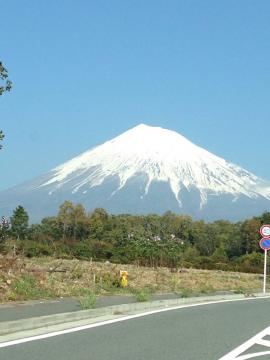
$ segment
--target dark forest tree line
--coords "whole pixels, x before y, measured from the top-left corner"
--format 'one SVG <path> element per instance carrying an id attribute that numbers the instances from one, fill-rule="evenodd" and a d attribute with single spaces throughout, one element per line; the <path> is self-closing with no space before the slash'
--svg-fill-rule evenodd
<path id="1" fill-rule="evenodd" d="M 88 215 L 81 204 L 75 205 L 66 200 L 60 207 L 57 216 L 44 218 L 39 224 L 29 225 L 27 212 L 20 206 L 15 209 L 10 220 L 10 228 L 2 231 L 2 238 L 16 240 L 18 250 L 29 256 L 50 255 L 59 257 L 104 260 L 121 263 L 134 263 L 147 266 L 168 266 L 173 268 L 184 267 L 216 268 L 226 270 L 257 271 L 262 262 L 262 256 L 258 243 L 260 238 L 259 231 L 261 224 L 270 222 L 270 213 L 266 212 L 261 216 L 235 223 L 223 220 L 207 223 L 203 221 L 195 221 L 190 216 L 178 215 L 171 212 L 167 212 L 161 216 L 156 214 L 142 215 L 110 215 L 104 209 L 98 208 Z"/>

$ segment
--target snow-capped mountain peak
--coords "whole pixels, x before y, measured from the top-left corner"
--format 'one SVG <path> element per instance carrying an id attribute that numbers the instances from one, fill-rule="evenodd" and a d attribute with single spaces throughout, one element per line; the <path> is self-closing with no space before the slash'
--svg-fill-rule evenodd
<path id="1" fill-rule="evenodd" d="M 32 221 L 38 221 L 44 217 L 56 214 L 62 201 L 69 200 L 75 203 L 82 203 L 88 211 L 101 207 L 112 213 L 125 213 L 138 214 L 157 213 L 161 214 L 169 210 L 207 220 L 224 219 L 237 220 L 256 215 L 270 208 L 270 183 L 261 179 L 240 167 L 225 160 L 192 143 L 183 136 L 174 131 L 142 124 L 135 127 L 95 148 L 91 149 L 35 179 L 11 189 L 5 191 L 0 194 L 0 212 L 5 215 L 11 214 L 13 209 L 18 205 L 24 206 L 28 211 Z"/>
<path id="2" fill-rule="evenodd" d="M 242 194 L 253 199 L 260 195 L 270 198 L 264 186 L 260 191 L 258 184 L 262 182 L 254 175 L 195 145 L 177 132 L 157 127 L 140 124 L 117 137 L 101 145 L 82 154 L 53 170 L 53 176 L 39 186 L 50 186 L 50 194 L 69 183 L 73 183 L 71 192 L 75 193 L 82 190 L 86 193 L 90 189 L 100 185 L 109 177 L 118 177 L 120 185 L 111 193 L 112 197 L 128 183 L 126 182 L 142 173 L 147 179 L 143 184 L 140 197 L 142 198 L 148 194 L 149 188 L 153 182 L 167 182 L 171 189 L 180 207 L 182 203 L 181 198 L 181 190 L 195 188 L 200 192 L 200 208 L 206 204 L 208 195 L 224 193 L 232 195 L 236 198 Z"/>

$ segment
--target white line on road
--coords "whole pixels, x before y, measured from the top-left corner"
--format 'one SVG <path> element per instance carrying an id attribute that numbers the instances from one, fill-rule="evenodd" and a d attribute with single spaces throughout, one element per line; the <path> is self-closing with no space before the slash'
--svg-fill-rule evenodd
<path id="1" fill-rule="evenodd" d="M 269 299 L 269 295 L 256 298 L 250 298 L 236 299 L 213 301 L 194 304 L 180 305 L 173 307 L 162 309 L 157 310 L 149 311 L 142 313 L 132 315 L 124 316 L 120 318 L 104 321 L 86 325 L 80 326 L 59 331 L 51 332 L 45 334 L 33 336 L 5 342 L 0 343 L 0 348 L 12 346 L 24 343 L 35 341 L 66 334 L 77 332 L 106 325 L 112 324 L 132 319 L 139 318 L 159 313 L 181 309 L 202 306 L 210 305 L 214 304 L 234 302 L 243 301 L 251 301 L 265 299 Z M 225 358 L 225 357 L 221 360 L 230 360 L 233 358 Z"/>
<path id="2" fill-rule="evenodd" d="M 266 347 L 270 347 L 270 341 L 262 339 L 266 336 L 270 334 L 270 326 L 265 329 L 232 351 L 226 355 L 219 359 L 220 360 L 244 360 L 262 356 L 268 355 L 270 354 L 270 350 L 266 351 L 259 351 L 255 353 L 251 353 L 243 355 L 240 354 L 242 354 L 246 351 L 248 351 L 252 346 L 257 345 L 261 345 Z"/>

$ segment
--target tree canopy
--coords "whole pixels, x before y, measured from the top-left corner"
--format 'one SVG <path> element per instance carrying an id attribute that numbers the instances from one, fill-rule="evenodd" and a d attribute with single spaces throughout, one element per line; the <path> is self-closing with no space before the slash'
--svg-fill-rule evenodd
<path id="1" fill-rule="evenodd" d="M 7 69 L 6 69 L 1 61 L 0 62 L 0 77 L 1 81 L 0 88 L 0 96 L 5 92 L 10 91 L 12 87 L 12 83 L 10 79 L 8 77 L 8 73 Z"/>
<path id="2" fill-rule="evenodd" d="M 1 129 L 0 131 L 0 141 L 2 141 L 4 137 L 3 131 Z M 2 144 L 0 144 L 0 150 L 2 148 Z"/>
<path id="3" fill-rule="evenodd" d="M 27 213 L 24 208 L 20 205 L 13 211 L 13 214 L 11 218 L 11 233 L 18 239 L 23 239 L 25 238 L 27 234 L 29 217 Z"/>
<path id="4" fill-rule="evenodd" d="M 1 79 L 0 86 L 0 96 L 3 95 L 4 92 L 10 91 L 12 87 L 12 83 L 10 79 L 8 77 L 8 72 L 6 68 L 4 67 L 2 62 L 0 60 L 0 81 Z M 4 136 L 4 134 L 2 130 L 0 130 L 0 142 L 3 140 Z M 2 146 L 0 143 L 0 148 L 1 150 Z"/>
<path id="5" fill-rule="evenodd" d="M 155 267 L 166 266 L 175 269 L 185 267 L 192 267 L 204 269 L 214 269 L 238 271 L 260 272 L 263 262 L 263 254 L 258 244 L 260 238 L 259 229 L 262 223 L 269 222 L 270 213 L 266 212 L 260 216 L 235 223 L 223 220 L 207 223 L 201 220 L 193 220 L 190 216 L 175 214 L 169 211 L 163 215 L 152 214 L 146 215 L 132 215 L 128 214 L 112 215 L 102 208 L 98 208 L 88 214 L 82 205 L 66 201 L 60 207 L 57 215 L 45 218 L 38 224 L 28 225 L 28 214 L 21 205 L 14 210 L 11 220 L 11 229 L 7 231 L 11 238 L 16 239 L 17 246 L 25 256 L 39 256 L 48 255 L 67 258 L 90 259 L 120 263 L 134 263 L 138 265 Z"/>

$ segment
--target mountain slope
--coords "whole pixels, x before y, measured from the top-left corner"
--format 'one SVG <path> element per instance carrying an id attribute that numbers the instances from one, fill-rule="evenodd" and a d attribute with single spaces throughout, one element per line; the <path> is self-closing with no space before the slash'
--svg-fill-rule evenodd
<path id="1" fill-rule="evenodd" d="M 67 199 L 76 202 L 82 202 L 88 210 L 98 207 L 103 207 L 114 213 L 124 212 L 137 213 L 155 212 L 160 213 L 170 210 L 180 213 L 187 213 L 199 218 L 210 220 L 222 217 L 233 220 L 256 214 L 269 208 L 270 200 L 270 184 L 238 166 L 228 162 L 195 145 L 176 132 L 156 127 L 152 127 L 141 124 L 117 137 L 68 161 L 39 178 L 10 190 L 0 193 L 0 211 L 9 213 L 16 204 L 21 203 L 30 213 L 37 220 L 44 216 L 55 214 L 60 203 Z"/>

